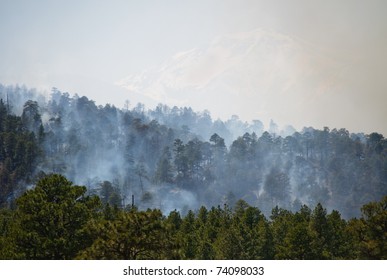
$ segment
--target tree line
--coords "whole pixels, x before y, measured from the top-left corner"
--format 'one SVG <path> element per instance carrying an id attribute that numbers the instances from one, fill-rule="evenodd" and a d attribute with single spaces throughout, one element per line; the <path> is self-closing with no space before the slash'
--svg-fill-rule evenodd
<path id="1" fill-rule="evenodd" d="M 88 194 L 98 194 L 103 201 L 122 208 L 131 203 L 131 196 L 136 196 L 136 204 L 139 209 L 158 208 L 165 212 L 169 212 L 176 208 L 186 215 L 189 209 L 227 204 L 234 205 L 240 198 L 259 209 L 268 217 L 275 206 L 295 212 L 304 204 L 313 209 L 320 201 L 328 210 L 337 209 L 345 219 L 361 216 L 360 208 L 369 202 L 380 200 L 387 192 L 387 140 L 379 133 L 350 133 L 345 129 L 324 129 L 304 128 L 300 133 L 288 129 L 291 134 L 283 134 L 273 121 L 265 132 L 262 123 L 256 120 L 250 124 L 243 123 L 235 115 L 228 121 L 212 120 L 208 112 L 196 113 L 190 108 L 181 108 L 159 105 L 153 110 L 147 110 L 140 104 L 132 108 L 119 109 L 109 104 L 97 106 L 93 101 L 84 96 L 70 95 L 54 88 L 49 99 L 41 98 L 34 90 L 0 86 L 0 171 L 0 207 L 13 208 L 16 198 L 46 174 L 59 173 L 77 184 L 86 186 Z"/>
<path id="2" fill-rule="evenodd" d="M 196 210 L 190 210 L 183 216 L 177 209 L 165 215 L 158 209 L 148 209 L 140 212 L 136 207 L 117 208 L 107 203 L 103 203 L 99 197 L 87 195 L 87 187 L 74 185 L 63 176 L 58 174 L 51 174 L 40 179 L 34 188 L 28 190 L 16 200 L 16 206 L 13 210 L 4 208 L 0 213 L 0 259 L 193 259 L 209 260 L 214 259 L 387 259 L 387 195 L 380 201 L 368 203 L 361 208 L 361 218 L 343 219 L 338 211 L 334 210 L 329 213 L 320 203 L 312 209 L 304 204 L 295 212 L 278 207 L 273 208 L 268 218 L 258 209 L 239 199 L 233 206 L 226 205 L 208 208 L 203 206 Z"/>

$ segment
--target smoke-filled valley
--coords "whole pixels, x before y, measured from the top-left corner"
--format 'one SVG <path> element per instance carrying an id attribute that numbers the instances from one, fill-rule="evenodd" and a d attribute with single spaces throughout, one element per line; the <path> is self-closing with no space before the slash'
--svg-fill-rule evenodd
<path id="1" fill-rule="evenodd" d="M 98 194 L 103 202 L 123 208 L 135 204 L 139 209 L 158 208 L 167 213 L 176 209 L 184 214 L 190 209 L 198 209 L 203 205 L 208 207 L 227 204 L 232 208 L 240 198 L 259 208 L 266 216 L 276 206 L 296 211 L 304 204 L 313 207 L 319 202 L 329 209 L 337 209 L 346 218 L 359 216 L 361 206 L 371 201 L 380 200 L 387 192 L 387 140 L 377 132 L 366 135 L 362 133 L 353 134 L 344 129 L 331 129 L 327 127 L 321 130 L 309 127 L 297 132 L 290 126 L 280 130 L 273 121 L 267 129 L 259 120 L 247 123 L 235 116 L 226 121 L 212 119 L 209 112 L 195 112 L 190 108 L 169 107 L 161 104 L 152 110 L 145 109 L 142 104 L 120 109 L 112 105 L 96 105 L 93 100 L 53 89 L 49 98 L 25 87 L 0 85 L 0 205 L 11 207 L 18 196 L 46 174 L 59 173 L 65 176 L 75 184 L 86 186 L 89 194 Z"/>

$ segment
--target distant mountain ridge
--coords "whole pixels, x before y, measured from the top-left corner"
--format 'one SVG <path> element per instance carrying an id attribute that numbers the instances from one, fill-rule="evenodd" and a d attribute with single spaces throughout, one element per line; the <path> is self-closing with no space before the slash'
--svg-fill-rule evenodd
<path id="1" fill-rule="evenodd" d="M 201 205 L 212 206 L 227 204 L 231 206 L 240 198 L 262 210 L 268 216 L 275 205 L 298 212 L 302 204 L 313 206 L 320 202 L 330 210 L 337 208 L 345 218 L 359 216 L 360 205 L 380 199 L 387 193 L 387 140 L 380 133 L 354 134 L 345 129 L 315 129 L 311 127 L 285 135 L 278 132 L 278 126 L 272 121 L 268 133 L 259 121 L 247 124 L 235 116 L 228 121 L 212 120 L 208 112 L 197 113 L 189 107 L 180 108 L 161 105 L 147 112 L 141 104 L 131 109 L 120 109 L 108 104 L 101 106 L 84 96 L 71 96 L 54 88 L 50 99 L 42 98 L 36 91 L 21 87 L 5 87 L 0 85 L 0 207 L 11 207 L 14 200 L 37 180 L 46 174 L 57 173 L 64 175 L 76 184 L 85 185 L 89 193 L 100 195 L 105 202 L 121 207 L 128 205 L 133 194 L 136 198 L 136 204 L 140 209 L 159 208 L 167 212 L 176 209 L 198 209 Z"/>
<path id="2" fill-rule="evenodd" d="M 313 105 L 332 91 L 336 87 L 340 85 L 340 72 L 343 66 L 338 62 L 305 41 L 275 32 L 262 29 L 257 29 L 252 31 L 225 35 L 216 38 L 206 46 L 178 53 L 164 62 L 163 64 L 135 75 L 130 75 L 117 83 L 133 93 L 142 94 L 152 99 L 156 104 L 160 102 L 170 105 L 187 106 L 188 104 L 199 110 L 209 109 L 217 117 L 228 118 L 226 109 L 233 108 L 233 112 L 246 120 L 261 119 L 267 122 L 272 118 L 283 124 L 290 123 L 287 119 L 289 112 L 311 112 L 316 110 Z M 301 116 L 296 118 L 297 122 L 301 121 Z"/>

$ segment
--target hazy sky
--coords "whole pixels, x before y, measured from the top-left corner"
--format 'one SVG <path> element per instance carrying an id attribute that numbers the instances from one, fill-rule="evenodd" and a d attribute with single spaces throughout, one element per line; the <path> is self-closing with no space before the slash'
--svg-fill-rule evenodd
<path id="1" fill-rule="evenodd" d="M 377 130 L 387 136 L 387 77 L 387 1 L 358 0 L 322 1 L 301 0 L 291 1 L 207 0 L 183 1 L 179 0 L 163 1 L 129 0 L 125 1 L 39 0 L 32 1 L 0 0 L 0 83 L 7 84 L 17 83 L 46 90 L 56 87 L 63 91 L 87 96 L 101 104 L 108 102 L 122 107 L 125 100 L 131 97 L 124 89 L 117 86 L 117 81 L 161 64 L 177 53 L 206 45 L 219 35 L 249 31 L 259 28 L 271 30 L 308 42 L 344 66 L 340 82 L 341 94 L 335 93 L 328 94 L 324 106 L 332 105 L 325 115 L 319 104 L 312 104 L 321 111 L 314 116 L 304 116 L 305 124 L 320 128 L 325 124 L 331 127 L 345 127 L 354 132 L 369 132 Z M 303 112 L 286 111 L 281 113 L 289 123 L 296 122 L 296 126 L 302 125 L 299 120 Z M 241 114 L 230 109 L 224 115 Z M 194 99 L 191 103 L 195 110 L 196 103 Z M 244 100 L 243 91 L 239 99 Z M 255 116 L 268 118 L 272 116 Z"/>

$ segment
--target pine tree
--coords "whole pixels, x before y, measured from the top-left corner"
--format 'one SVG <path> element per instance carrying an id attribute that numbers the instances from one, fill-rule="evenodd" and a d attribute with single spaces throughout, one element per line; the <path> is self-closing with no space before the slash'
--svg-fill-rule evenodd
<path id="1" fill-rule="evenodd" d="M 20 231 L 16 237 L 16 242 L 18 250 L 23 254 L 25 259 L 73 259 L 81 249 L 87 247 L 90 240 L 83 230 L 88 221 L 95 215 L 100 206 L 100 200 L 96 197 L 85 197 L 86 188 L 82 186 L 73 186 L 71 182 L 61 175 L 53 174 L 39 180 L 35 188 L 27 192 L 17 199 L 17 208 L 16 212 L 17 222 Z"/>

